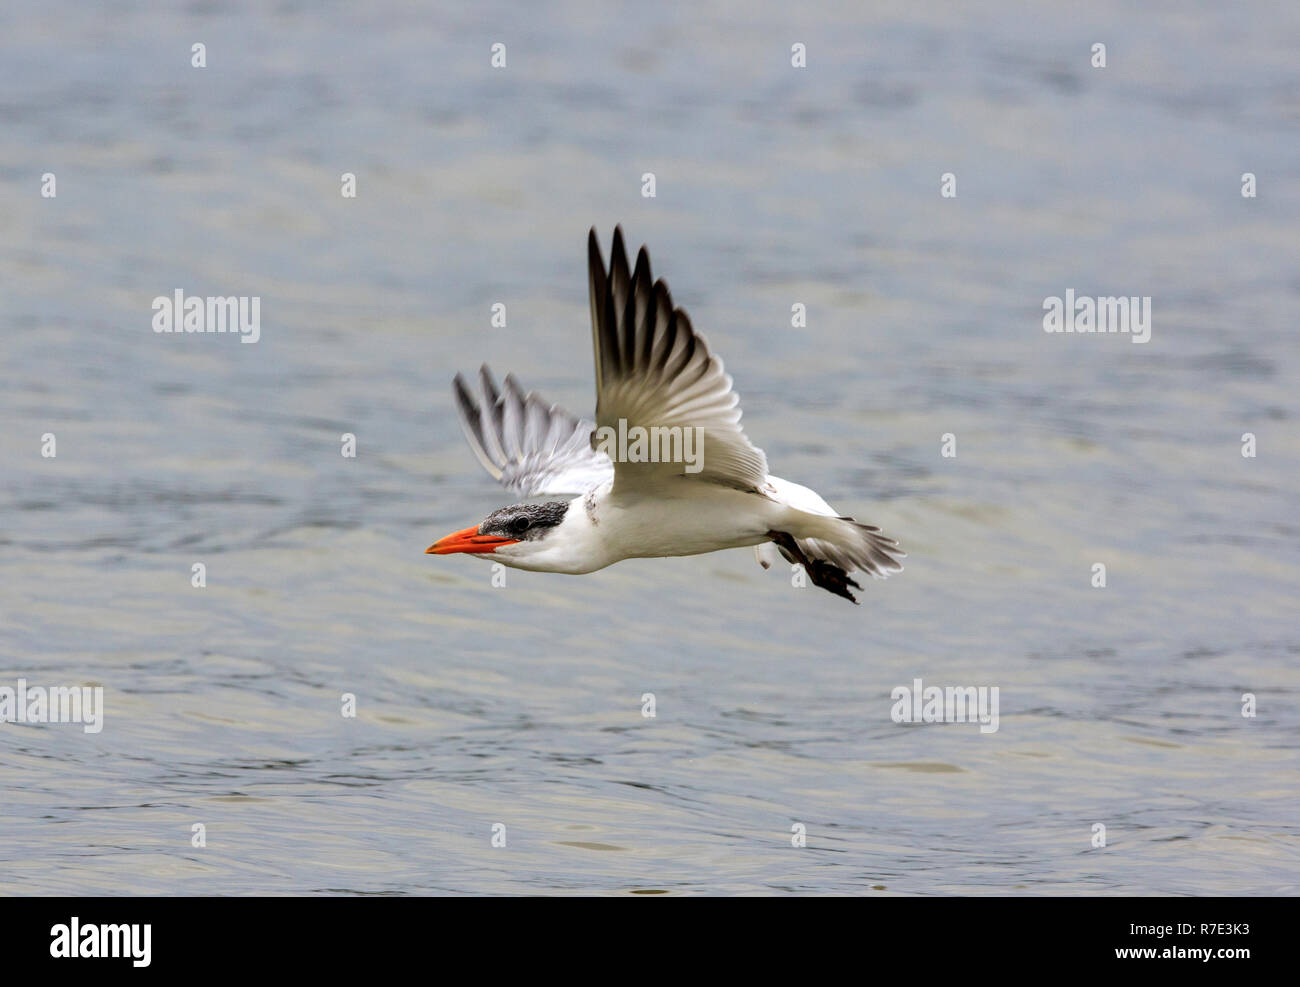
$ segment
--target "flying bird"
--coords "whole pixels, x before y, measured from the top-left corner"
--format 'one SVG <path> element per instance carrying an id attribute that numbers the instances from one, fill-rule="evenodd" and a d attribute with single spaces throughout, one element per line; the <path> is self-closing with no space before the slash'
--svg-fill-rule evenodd
<path id="1" fill-rule="evenodd" d="M 664 280 L 654 280 L 645 246 L 630 270 L 621 229 L 616 226 L 607 270 L 594 227 L 588 237 L 588 268 L 596 385 L 595 421 L 581 419 L 532 392 L 526 394 L 511 374 L 499 390 L 486 363 L 480 370 L 481 401 L 459 373 L 453 381 L 456 404 L 467 441 L 484 469 L 512 492 L 528 498 L 567 495 L 573 499 L 517 504 L 496 510 L 478 524 L 445 536 L 427 549 L 425 554 L 467 553 L 520 569 L 575 574 L 592 572 L 628 558 L 687 556 L 751 545 L 764 569 L 779 557 L 803 566 L 810 582 L 857 604 L 851 588 L 862 589 L 849 573 L 860 571 L 879 579 L 902 569 L 898 544 L 875 527 L 838 514 L 813 490 L 769 474 L 765 455 L 742 432 L 739 399 L 722 364 L 681 308 L 675 308 Z"/>

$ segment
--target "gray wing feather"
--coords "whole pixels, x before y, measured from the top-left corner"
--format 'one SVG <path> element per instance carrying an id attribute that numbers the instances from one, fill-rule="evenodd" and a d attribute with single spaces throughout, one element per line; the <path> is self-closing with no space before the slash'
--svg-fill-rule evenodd
<path id="1" fill-rule="evenodd" d="M 695 428 L 703 438 L 703 455 L 697 472 L 687 472 L 682 463 L 617 463 L 615 486 L 641 487 L 666 477 L 716 483 L 745 490 L 759 490 L 767 478 L 765 454 L 751 443 L 740 426 L 739 399 L 719 357 L 713 353 L 684 310 L 675 306 L 665 281 L 653 279 L 647 249 L 638 250 L 635 266 L 630 269 L 621 228 L 616 227 L 607 269 L 593 227 L 588 238 L 589 295 L 592 319 L 597 398 L 596 421 L 600 427 L 618 428 L 620 423 L 643 428 Z"/>
<path id="2" fill-rule="evenodd" d="M 454 392 L 461 425 L 472 452 L 486 471 L 505 487 L 524 496 L 555 494 L 579 494 L 613 479 L 613 465 L 606 455 L 591 448 L 590 437 L 595 425 L 547 402 L 534 392 L 525 394 L 512 374 L 506 376 L 500 392 L 486 364 L 480 370 L 481 404 L 459 373 L 454 380 Z"/>

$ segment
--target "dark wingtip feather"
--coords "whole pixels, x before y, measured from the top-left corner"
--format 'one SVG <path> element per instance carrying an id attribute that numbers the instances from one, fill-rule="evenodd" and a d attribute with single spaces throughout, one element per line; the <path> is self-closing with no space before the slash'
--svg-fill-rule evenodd
<path id="1" fill-rule="evenodd" d="M 453 389 L 462 428 L 472 452 L 486 471 L 499 481 L 501 475 L 500 465 L 496 460 L 491 451 L 493 444 L 485 431 L 482 410 L 461 374 L 457 373 L 454 378 Z"/>
<path id="2" fill-rule="evenodd" d="M 654 300 L 648 253 L 643 245 L 638 252 L 623 319 L 623 351 L 627 356 L 630 367 L 635 368 L 641 359 L 641 352 L 649 347 L 637 348 L 637 312 L 639 299 L 645 307 L 650 326 L 654 325 Z M 652 339 L 652 332 L 645 332 L 647 343 Z"/>
<path id="3" fill-rule="evenodd" d="M 670 290 L 665 280 L 661 278 L 655 282 L 656 293 L 660 289 L 662 289 L 664 298 L 664 306 L 671 311 L 674 307 Z"/>
<path id="4" fill-rule="evenodd" d="M 625 374 L 631 370 L 631 356 L 620 335 L 620 327 L 627 312 L 619 310 L 619 297 L 625 294 L 630 299 L 632 290 L 626 251 L 620 227 L 616 227 L 611 251 L 608 275 L 605 285 L 605 293 L 600 331 L 602 342 L 602 354 L 609 360 L 608 367 L 616 374 Z"/>
<path id="5" fill-rule="evenodd" d="M 525 394 L 517 379 L 512 372 L 507 374 L 503 382 L 504 389 L 518 397 L 522 404 L 525 399 Z"/>
<path id="6" fill-rule="evenodd" d="M 660 311 L 667 313 L 667 319 L 663 321 L 658 330 L 663 341 L 657 353 L 652 353 L 647 365 L 649 369 L 656 373 L 663 373 L 673 352 L 678 329 L 677 320 L 670 293 L 662 278 L 654 284 L 656 304 Z"/>
<path id="7" fill-rule="evenodd" d="M 589 272 L 593 293 L 603 296 L 606 279 L 606 269 L 598 238 L 594 227 L 589 234 L 588 247 L 588 256 Z"/>
<path id="8" fill-rule="evenodd" d="M 453 379 L 454 393 L 463 418 L 467 419 L 476 426 L 480 412 L 478 404 L 462 375 L 458 372 Z"/>
<path id="9" fill-rule="evenodd" d="M 618 258 L 622 257 L 622 266 L 627 269 L 627 261 L 625 245 L 621 225 L 616 225 L 611 248 L 611 270 Z"/>
<path id="10" fill-rule="evenodd" d="M 487 363 L 483 363 L 480 368 L 480 385 L 484 393 L 484 396 L 489 406 L 493 406 L 497 404 L 499 397 L 499 392 L 490 368 Z"/>
<path id="11" fill-rule="evenodd" d="M 646 287 L 650 288 L 650 273 L 648 253 L 643 246 L 638 252 L 636 261 L 632 276 L 634 287 L 644 282 Z"/>

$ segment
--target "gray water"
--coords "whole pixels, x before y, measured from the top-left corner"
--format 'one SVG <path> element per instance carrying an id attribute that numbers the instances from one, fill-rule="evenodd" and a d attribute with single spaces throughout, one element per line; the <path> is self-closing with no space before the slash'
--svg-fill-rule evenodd
<path id="1" fill-rule="evenodd" d="M 72 724 L 0 724 L 0 892 L 15 894 L 483 893 L 1295 894 L 1300 881 L 1297 371 L 1300 292 L 1300 9 L 1293 4 L 968 4 L 504 5 L 54 3 L 0 8 L 0 457 L 0 685 L 102 685 L 103 731 Z M 735 376 L 749 434 L 779 475 L 815 487 L 840 511 L 882 526 L 909 552 L 905 573 L 865 585 L 860 608 L 756 565 L 749 550 L 683 559 L 630 561 L 586 577 L 510 572 L 500 588 L 480 560 L 423 555 L 427 544 L 513 500 L 478 469 L 455 424 L 449 379 L 485 361 L 584 416 L 593 408 L 584 254 L 589 225 L 608 243 L 615 222 L 640 244 Z M 1044 298 L 1077 293 L 1152 297 L 1151 341 L 1044 333 Z M 151 300 L 175 292 L 261 297 L 261 338 L 153 333 Z M 890 691 L 920 677 L 928 685 L 999 687 L 1001 725 L 894 723 Z M 357 175 L 357 198 L 340 196 L 341 173 Z M 807 45 L 807 69 L 790 67 L 793 43 Z M 507 305 L 507 328 L 489 325 L 492 303 Z M 956 175 L 957 198 L 939 196 L 942 173 Z M 1107 43 L 1107 67 L 1090 65 L 1093 42 Z M 206 44 L 207 68 L 190 67 L 193 43 Z M 1242 198 L 1242 173 L 1256 174 L 1258 197 Z M 793 303 L 807 305 L 807 328 L 790 326 Z"/>

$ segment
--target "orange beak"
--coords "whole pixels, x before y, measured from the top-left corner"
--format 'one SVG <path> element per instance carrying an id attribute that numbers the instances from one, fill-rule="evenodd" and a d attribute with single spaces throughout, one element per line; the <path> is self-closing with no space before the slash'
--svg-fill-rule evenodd
<path id="1" fill-rule="evenodd" d="M 426 549 L 425 554 L 490 553 L 505 545 L 516 544 L 519 540 L 479 534 L 477 525 L 449 534 Z"/>

